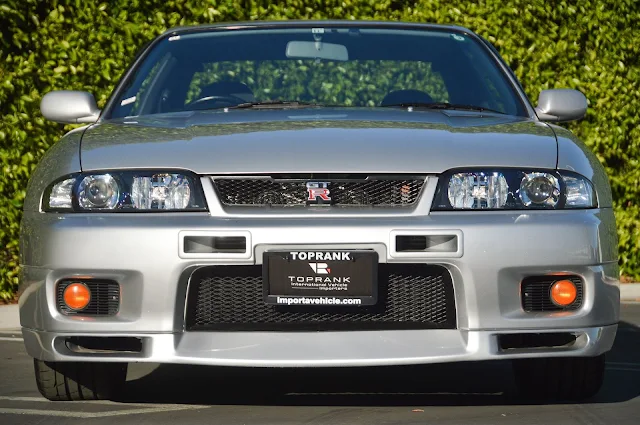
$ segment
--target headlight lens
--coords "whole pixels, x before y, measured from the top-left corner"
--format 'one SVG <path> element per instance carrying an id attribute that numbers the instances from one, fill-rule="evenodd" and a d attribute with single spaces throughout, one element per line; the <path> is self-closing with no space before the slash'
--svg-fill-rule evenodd
<path id="1" fill-rule="evenodd" d="M 522 202 L 525 206 L 530 206 L 533 204 L 539 205 L 554 206 L 558 204 L 560 193 L 560 186 L 557 178 L 553 175 L 549 173 L 544 173 L 534 172 L 525 174 L 520 184 L 519 195 Z"/>
<path id="2" fill-rule="evenodd" d="M 149 177 L 135 177 L 133 183 L 131 197 L 134 206 L 138 209 L 158 209 L 163 210 L 184 209 L 188 207 L 191 197 L 191 186 L 188 179 L 184 176 L 179 174 L 157 174 Z"/>
<path id="3" fill-rule="evenodd" d="M 595 197 L 591 183 L 586 179 L 575 176 L 564 176 L 564 180 L 566 192 L 566 201 L 565 208 L 583 208 L 584 205 L 591 205 L 595 203 Z"/>
<path id="4" fill-rule="evenodd" d="M 45 192 L 43 206 L 44 211 L 72 212 L 70 211 L 82 212 L 99 211 L 103 212 L 166 211 L 207 211 L 201 187 L 196 177 L 186 172 L 179 173 L 171 172 L 127 171 L 123 172 L 81 174 L 66 178 L 55 183 Z"/>
<path id="5" fill-rule="evenodd" d="M 508 192 L 508 186 L 505 178 L 502 173 L 481 173 L 456 173 L 450 177 L 448 187 L 448 199 L 453 208 L 460 209 L 481 209 L 486 208 L 491 209 L 504 207 L 506 203 Z"/>
<path id="6" fill-rule="evenodd" d="M 497 169 L 491 170 L 450 171 L 441 176 L 431 210 L 480 210 L 590 208 L 597 207 L 597 201 L 593 186 L 589 180 L 577 173 L 561 171 Z"/>
<path id="7" fill-rule="evenodd" d="M 76 182 L 76 178 L 69 178 L 58 182 L 52 188 L 49 196 L 48 203 L 49 208 L 54 209 L 72 209 L 72 193 L 73 187 Z"/>
<path id="8" fill-rule="evenodd" d="M 78 191 L 78 202 L 80 207 L 84 209 L 113 209 L 118 205 L 120 198 L 120 189 L 118 184 L 114 177 L 108 174 L 102 175 L 90 175 L 83 178 L 80 183 Z"/>

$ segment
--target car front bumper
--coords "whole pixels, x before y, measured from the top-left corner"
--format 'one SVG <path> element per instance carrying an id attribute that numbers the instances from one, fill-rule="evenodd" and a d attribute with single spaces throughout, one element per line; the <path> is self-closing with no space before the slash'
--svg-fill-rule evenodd
<path id="1" fill-rule="evenodd" d="M 218 218 L 205 214 L 88 214 L 66 215 L 26 213 L 23 222 L 22 246 L 23 258 L 20 316 L 27 351 L 32 357 L 53 361 L 137 361 L 248 366 L 365 366 L 544 356 L 592 356 L 608 351 L 613 344 L 619 316 L 619 296 L 615 225 L 611 209 L 570 211 L 433 213 L 415 217 L 328 217 L 270 218 L 260 217 Z M 382 263 L 426 263 L 444 266 L 452 276 L 456 309 L 456 329 L 325 331 L 321 332 L 251 331 L 208 331 L 190 332 L 185 330 L 185 303 L 190 274 L 199 267 L 221 265 L 260 265 L 266 249 L 375 249 Z M 76 277 L 112 279 L 120 283 L 121 297 L 120 312 L 114 317 L 65 316 L 58 311 L 55 299 L 55 287 L 58 280 Z M 521 306 L 520 282 L 527 276 L 568 273 L 580 276 L 584 283 L 584 300 L 577 311 L 526 313 Z M 242 232 L 250 238 L 250 249 L 245 257 L 190 257 L 181 251 L 180 237 L 185 232 Z M 398 231 L 425 232 L 457 232 L 460 236 L 460 252 L 434 256 L 398 255 L 392 251 L 391 235 Z M 71 352 L 62 341 L 72 336 L 93 337 L 136 337 L 142 342 L 142 350 L 132 353 Z M 576 343 L 569 347 L 501 350 L 498 335 L 561 332 L 577 335 Z"/>
<path id="2" fill-rule="evenodd" d="M 40 359 L 55 361 L 95 361 L 173 363 L 225 366 L 279 367 L 323 367 L 399 365 L 491 360 L 528 357 L 561 356 L 595 356 L 609 350 L 613 344 L 618 325 L 584 328 L 556 329 L 552 332 L 569 332 L 579 335 L 578 342 L 572 349 L 502 351 L 498 346 L 498 336 L 504 334 L 523 333 L 519 331 L 420 330 L 384 331 L 317 332 L 198 332 L 146 334 L 129 332 L 108 335 L 134 337 L 143 340 L 141 353 L 129 354 L 80 354 L 70 351 L 60 343 L 65 337 L 74 336 L 79 333 L 57 332 L 46 332 L 23 328 L 23 337 L 29 354 Z M 88 331 L 81 335 L 92 335 Z"/>

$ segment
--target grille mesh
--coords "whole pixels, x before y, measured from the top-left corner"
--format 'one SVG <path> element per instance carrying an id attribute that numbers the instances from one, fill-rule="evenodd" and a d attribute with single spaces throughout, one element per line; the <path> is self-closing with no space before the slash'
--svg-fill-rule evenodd
<path id="1" fill-rule="evenodd" d="M 187 330 L 300 330 L 395 329 L 420 328 L 455 328 L 455 307 L 452 283 L 449 272 L 441 266 L 417 265 L 388 265 L 380 264 L 379 269 L 378 305 L 365 307 L 283 306 L 268 305 L 263 302 L 262 268 L 258 266 L 217 266 L 201 268 L 192 275 L 187 304 Z"/>
<path id="2" fill-rule="evenodd" d="M 120 300 L 120 289 L 118 283 L 113 281 L 108 281 L 86 280 L 84 281 L 75 280 L 71 281 L 63 281 L 57 284 L 57 302 L 58 310 L 66 315 L 109 316 L 117 314 L 119 310 Z M 91 292 L 91 299 L 88 305 L 85 309 L 78 311 L 72 310 L 65 305 L 63 297 L 64 289 L 73 282 L 81 282 L 85 284 Z"/>
<path id="3" fill-rule="evenodd" d="M 424 177 L 412 179 L 398 179 L 371 177 L 365 180 L 344 180 L 316 179 L 328 183 L 332 205 L 341 206 L 412 206 L 417 200 L 425 181 Z M 306 184 L 308 180 L 291 181 L 266 178 L 262 179 L 244 179 L 214 178 L 214 184 L 217 189 L 221 202 L 228 206 L 306 206 L 308 194 Z"/>
<path id="4" fill-rule="evenodd" d="M 582 279 L 577 276 L 539 276 L 535 277 L 528 277 L 523 280 L 521 289 L 523 309 L 527 312 L 542 312 L 565 311 L 576 310 L 581 307 L 583 300 L 583 286 Z M 577 286 L 577 296 L 575 301 L 568 306 L 564 307 L 555 305 L 552 301 L 550 295 L 550 290 L 553 283 L 560 280 L 570 280 Z"/>

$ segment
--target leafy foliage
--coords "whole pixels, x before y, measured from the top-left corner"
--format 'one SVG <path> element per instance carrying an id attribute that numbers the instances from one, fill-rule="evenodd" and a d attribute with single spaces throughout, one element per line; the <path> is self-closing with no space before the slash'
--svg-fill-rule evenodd
<path id="1" fill-rule="evenodd" d="M 590 102 L 590 109 L 585 120 L 567 126 L 591 147 L 607 169 L 613 189 L 620 242 L 620 272 L 640 279 L 640 230 L 637 223 L 640 212 L 640 51 L 640 5 L 638 0 L 461 0 L 454 3 L 443 0 L 115 0 L 100 3 L 77 0 L 4 0 L 0 6 L 0 156 L 2 171 L 0 175 L 0 298 L 10 299 L 18 284 L 18 232 L 26 184 L 30 174 L 45 151 L 72 127 L 45 122 L 38 109 L 41 97 L 48 91 L 59 89 L 87 90 L 95 94 L 99 106 L 103 106 L 110 92 L 138 49 L 145 43 L 169 27 L 210 22 L 267 19 L 375 19 L 458 24 L 471 28 L 493 43 L 513 69 L 532 100 L 544 89 L 558 87 L 576 88 L 585 93 Z"/>
<path id="2" fill-rule="evenodd" d="M 231 78 L 263 89 L 255 94 L 258 101 L 273 99 L 279 99 L 311 101 L 324 104 L 342 104 L 350 106 L 375 106 L 373 99 L 382 100 L 385 94 L 393 90 L 398 90 L 409 87 L 427 92 L 436 102 L 445 102 L 449 100 L 444 81 L 438 73 L 431 70 L 431 64 L 424 62 L 380 61 L 350 61 L 343 63 L 331 61 L 324 61 L 316 63 L 312 60 L 267 61 L 221 62 L 209 64 L 205 70 L 196 74 L 191 82 L 186 102 L 196 100 L 202 88 L 209 84 Z M 340 86 L 336 87 L 335 81 L 340 81 Z"/>

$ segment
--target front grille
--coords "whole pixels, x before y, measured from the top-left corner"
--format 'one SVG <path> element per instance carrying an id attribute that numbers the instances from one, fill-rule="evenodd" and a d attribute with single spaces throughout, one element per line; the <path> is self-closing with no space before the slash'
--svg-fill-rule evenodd
<path id="1" fill-rule="evenodd" d="M 581 307 L 583 300 L 583 283 L 581 278 L 577 276 L 536 276 L 524 278 L 521 285 L 522 302 L 524 311 L 529 312 L 543 312 L 566 311 L 576 310 Z M 575 302 L 565 307 L 559 306 L 553 303 L 550 294 L 551 287 L 555 282 L 561 280 L 570 280 L 576 285 L 577 291 Z"/>
<path id="2" fill-rule="evenodd" d="M 366 330 L 389 329 L 426 329 L 431 328 L 454 329 L 456 325 L 456 314 L 453 287 L 449 272 L 442 266 L 408 264 L 396 265 L 380 264 L 379 269 L 378 303 L 374 306 L 340 307 L 308 306 L 310 307 L 270 305 L 263 303 L 262 266 L 212 266 L 199 269 L 191 277 L 187 303 L 186 330 Z"/>
<path id="3" fill-rule="evenodd" d="M 57 306 L 59 311 L 66 315 L 109 316 L 117 314 L 119 310 L 120 300 L 120 290 L 118 282 L 103 280 L 69 280 L 58 283 L 56 292 L 57 294 Z M 67 307 L 64 302 L 64 289 L 70 284 L 75 282 L 82 282 L 88 287 L 91 293 L 91 298 L 89 303 L 86 308 L 76 311 Z"/>
<path id="4" fill-rule="evenodd" d="M 395 207 L 410 206 L 416 203 L 425 181 L 425 177 L 408 177 L 374 176 L 354 178 L 329 178 L 292 179 L 288 178 L 212 178 L 220 199 L 225 206 L 306 206 L 308 198 L 307 182 L 328 182 L 329 195 L 331 199 L 328 203 L 335 206 L 352 206 L 361 207 L 378 206 Z"/>

